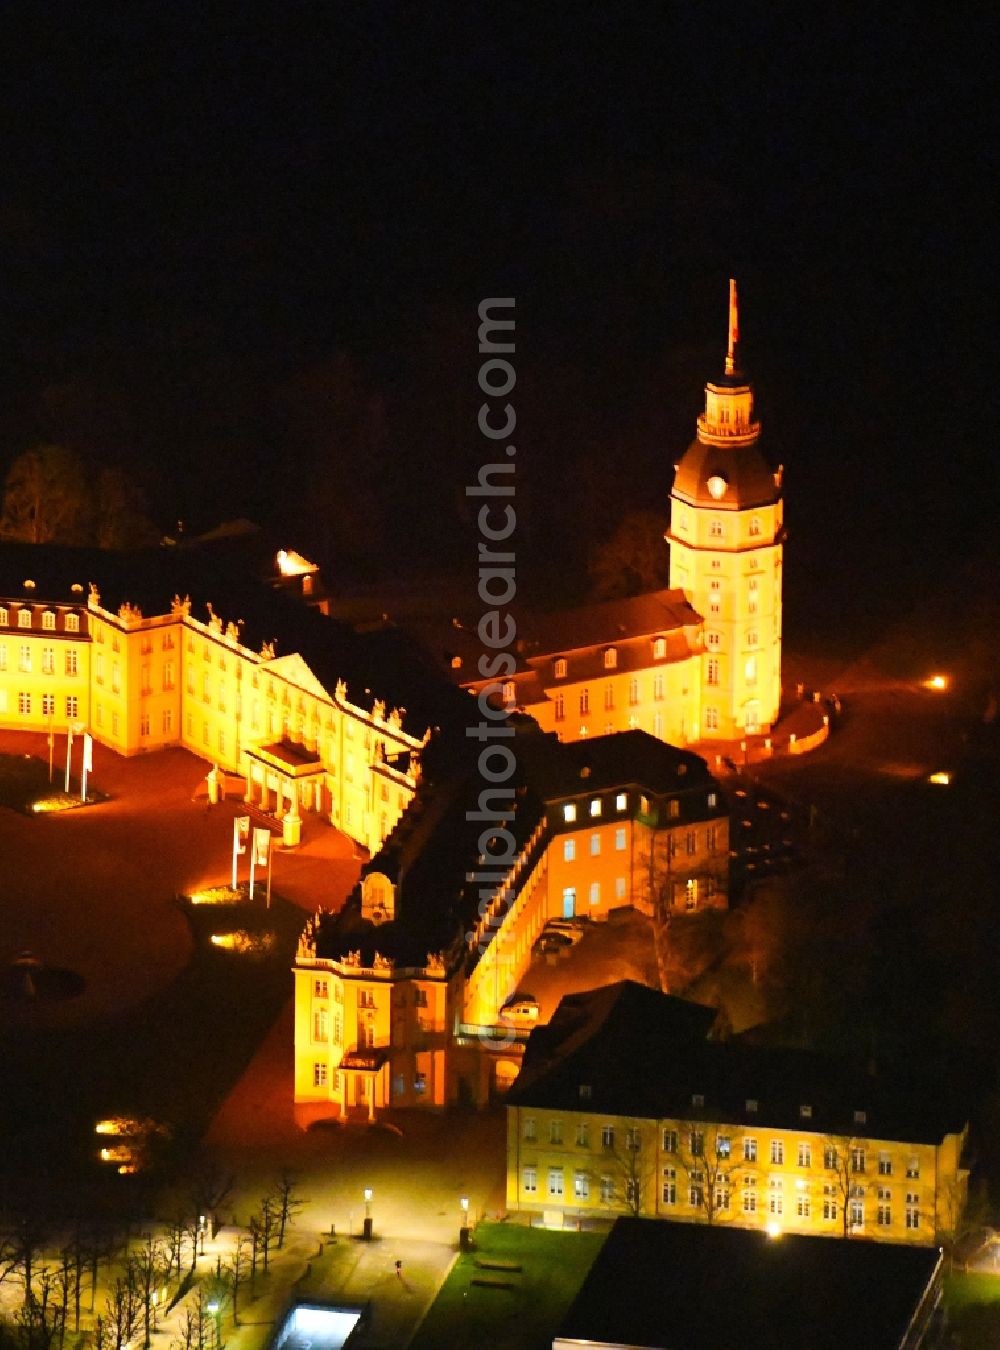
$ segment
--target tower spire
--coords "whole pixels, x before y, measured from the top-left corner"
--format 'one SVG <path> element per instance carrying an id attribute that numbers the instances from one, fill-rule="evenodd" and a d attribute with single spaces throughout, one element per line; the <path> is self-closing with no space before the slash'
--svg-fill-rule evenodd
<path id="1" fill-rule="evenodd" d="M 725 365 L 725 374 L 732 377 L 736 372 L 736 352 L 739 341 L 738 318 L 738 301 L 736 280 L 730 277 L 729 282 L 728 348 Z"/>

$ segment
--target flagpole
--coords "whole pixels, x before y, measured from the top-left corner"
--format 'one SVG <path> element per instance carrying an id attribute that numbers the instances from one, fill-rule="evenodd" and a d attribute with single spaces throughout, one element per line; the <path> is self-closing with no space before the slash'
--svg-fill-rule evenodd
<path id="1" fill-rule="evenodd" d="M 270 908 L 271 892 L 271 865 L 273 846 L 273 838 L 270 838 L 268 845 L 267 870 L 266 887 L 266 908 Z"/>
<path id="2" fill-rule="evenodd" d="M 49 782 L 52 783 L 54 774 L 54 713 L 50 713 L 49 718 L 48 740 L 49 758 Z"/>
<path id="3" fill-rule="evenodd" d="M 65 778 L 64 791 L 69 794 L 70 778 L 71 753 L 73 738 L 73 726 L 70 722 L 67 732 L 67 740 Z"/>
<path id="4" fill-rule="evenodd" d="M 232 882 L 231 889 L 235 892 L 237 888 L 237 868 L 238 830 L 239 832 L 238 818 L 234 817 L 233 826 L 232 872 Z"/>
<path id="5" fill-rule="evenodd" d="M 253 901 L 254 893 L 255 865 L 256 853 L 256 849 L 255 842 L 251 834 L 250 843 L 250 863 L 249 886 L 249 899 Z"/>

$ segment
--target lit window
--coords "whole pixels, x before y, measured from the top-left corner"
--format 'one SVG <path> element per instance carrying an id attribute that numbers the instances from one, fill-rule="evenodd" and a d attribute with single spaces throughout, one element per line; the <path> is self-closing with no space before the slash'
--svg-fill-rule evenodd
<path id="1" fill-rule="evenodd" d="M 313 1082 L 315 1087 L 322 1087 L 327 1085 L 328 1077 L 328 1068 L 327 1064 L 320 1062 L 315 1062 L 313 1066 Z"/>
<path id="2" fill-rule="evenodd" d="M 743 1211 L 746 1213 L 755 1213 L 757 1208 L 756 1178 L 751 1176 L 744 1177 L 743 1204 Z"/>
<path id="3" fill-rule="evenodd" d="M 600 798 L 595 798 L 590 801 L 589 808 L 589 813 L 591 817 L 599 817 L 602 812 L 602 804 Z"/>
<path id="4" fill-rule="evenodd" d="M 7 608 L 0 606 L 0 624 L 7 625 L 9 617 Z"/>
<path id="5" fill-rule="evenodd" d="M 562 897 L 563 905 L 563 917 L 571 917 L 574 915 L 576 906 L 576 887 L 567 887 L 563 889 Z"/>
<path id="6" fill-rule="evenodd" d="M 779 1217 L 783 1212 L 783 1181 L 779 1178 L 771 1178 L 768 1183 L 768 1213 Z"/>
<path id="7" fill-rule="evenodd" d="M 564 1174 L 562 1168 L 549 1168 L 548 1173 L 548 1195 L 553 1198 L 562 1198 L 564 1191 Z"/>
<path id="8" fill-rule="evenodd" d="M 44 611 L 42 615 L 42 629 L 52 631 L 56 629 L 56 617 L 54 612 L 50 611 Z"/>
<path id="9" fill-rule="evenodd" d="M 564 805 L 563 810 L 564 821 L 570 823 L 576 821 L 577 810 L 576 805 L 572 803 L 568 803 Z"/>
<path id="10" fill-rule="evenodd" d="M 663 1168 L 662 1173 L 661 1198 L 664 1205 L 673 1205 L 677 1203 L 676 1168 Z"/>
<path id="11" fill-rule="evenodd" d="M 554 665 L 554 677 L 558 679 L 566 677 L 567 671 L 567 663 L 565 659 L 561 658 L 555 660 Z"/>
<path id="12" fill-rule="evenodd" d="M 50 647 L 45 647 L 42 652 L 42 672 L 46 674 L 50 674 L 54 673 L 55 664 L 54 655 L 54 649 Z"/>
<path id="13" fill-rule="evenodd" d="M 627 793 L 618 793 L 616 796 L 616 810 L 621 813 L 627 809 Z"/>
<path id="14" fill-rule="evenodd" d="M 19 647 L 19 671 L 26 673 L 30 673 L 32 669 L 32 650 L 30 644 L 21 644 Z"/>
<path id="15" fill-rule="evenodd" d="M 613 1178 L 603 1174 L 600 1179 L 600 1199 L 603 1204 L 608 1205 L 614 1203 L 615 1197 L 615 1186 Z"/>
<path id="16" fill-rule="evenodd" d="M 666 655 L 666 640 L 662 637 L 654 640 L 653 649 L 654 659 L 663 659 Z"/>
<path id="17" fill-rule="evenodd" d="M 584 1200 L 589 1199 L 589 1178 L 587 1172 L 577 1171 L 574 1176 L 574 1198 Z"/>
<path id="18" fill-rule="evenodd" d="M 607 669 L 614 669 L 617 665 L 617 652 L 616 648 L 612 647 L 605 650 L 604 655 L 604 667 Z"/>
<path id="19" fill-rule="evenodd" d="M 22 608 L 18 613 L 18 626 L 21 628 L 30 628 L 32 625 L 32 614 L 30 609 Z"/>
<path id="20" fill-rule="evenodd" d="M 537 1191 L 537 1167 L 529 1165 L 524 1167 L 523 1172 L 523 1189 L 526 1194 L 535 1194 Z"/>

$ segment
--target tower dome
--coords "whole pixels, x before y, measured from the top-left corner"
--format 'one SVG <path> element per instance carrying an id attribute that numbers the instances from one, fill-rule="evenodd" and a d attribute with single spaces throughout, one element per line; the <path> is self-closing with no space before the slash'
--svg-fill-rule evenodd
<path id="1" fill-rule="evenodd" d="M 735 280 L 730 279 L 728 346 L 724 374 L 718 381 L 710 381 L 705 385 L 706 407 L 697 420 L 697 435 L 676 467 L 672 496 L 693 505 L 736 511 L 775 504 L 780 495 L 780 476 L 771 471 L 759 449 L 760 424 L 754 417 L 753 390 L 739 369 L 738 297 Z"/>

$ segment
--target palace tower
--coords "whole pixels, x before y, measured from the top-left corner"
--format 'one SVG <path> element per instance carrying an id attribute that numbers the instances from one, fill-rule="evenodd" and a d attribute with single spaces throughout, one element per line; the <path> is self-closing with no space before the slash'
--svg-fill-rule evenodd
<path id="1" fill-rule="evenodd" d="M 705 622 L 701 695 L 701 736 L 731 739 L 768 730 L 777 719 L 780 699 L 782 556 L 783 529 L 782 472 L 770 470 L 759 449 L 760 424 L 754 417 L 753 392 L 740 367 L 736 281 L 730 280 L 728 347 L 723 377 L 705 384 L 706 408 L 697 421 L 697 436 L 677 466 L 671 495 L 670 552 L 670 587 L 680 589 Z"/>

